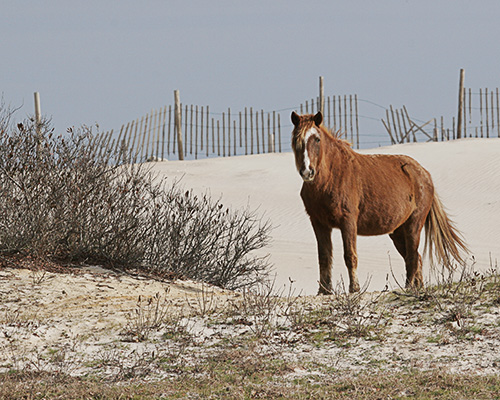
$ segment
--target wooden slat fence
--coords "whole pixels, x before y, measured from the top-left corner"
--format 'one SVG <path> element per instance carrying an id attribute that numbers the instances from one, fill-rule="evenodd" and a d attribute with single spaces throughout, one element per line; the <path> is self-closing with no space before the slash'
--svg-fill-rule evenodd
<path id="1" fill-rule="evenodd" d="M 195 159 L 213 157 L 226 157 L 288 151 L 290 150 L 291 134 L 290 112 L 295 110 L 301 113 L 316 113 L 320 107 L 320 98 L 315 98 L 305 102 L 294 108 L 268 112 L 250 107 L 246 107 L 241 111 L 235 112 L 229 108 L 221 113 L 212 113 L 209 106 L 181 105 L 182 137 L 184 159 Z M 175 126 L 174 105 L 169 105 L 152 111 L 144 116 L 123 125 L 118 132 L 111 131 L 101 134 L 97 139 L 104 151 L 111 149 L 122 149 L 124 154 L 118 162 L 136 163 L 168 159 L 172 160 L 177 159 L 177 134 Z M 356 95 L 346 95 L 342 96 L 330 96 L 325 99 L 324 122 L 330 128 L 344 132 L 346 139 L 359 148 L 358 104 Z"/>
<path id="2" fill-rule="evenodd" d="M 457 118 L 453 117 L 446 122 L 443 116 L 436 118 L 432 118 L 428 121 L 421 121 L 417 122 L 409 117 L 405 106 L 400 110 L 395 109 L 391 106 L 386 111 L 386 119 L 381 119 L 391 139 L 391 144 L 413 141 L 445 141 L 460 138 L 487 138 L 500 137 L 500 97 L 499 88 L 492 90 L 484 87 L 475 92 L 470 88 L 463 88 L 462 126 L 459 134 Z"/>

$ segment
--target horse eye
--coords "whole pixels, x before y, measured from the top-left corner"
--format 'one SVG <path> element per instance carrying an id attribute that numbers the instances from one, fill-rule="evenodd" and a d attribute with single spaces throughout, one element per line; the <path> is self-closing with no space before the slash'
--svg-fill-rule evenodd
<path id="1" fill-rule="evenodd" d="M 319 143 L 320 142 L 320 138 L 318 137 L 316 137 L 315 140 L 316 143 Z"/>

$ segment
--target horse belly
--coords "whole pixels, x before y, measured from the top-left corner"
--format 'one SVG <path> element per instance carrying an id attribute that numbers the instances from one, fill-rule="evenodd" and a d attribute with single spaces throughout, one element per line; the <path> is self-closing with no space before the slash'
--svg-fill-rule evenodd
<path id="1" fill-rule="evenodd" d="M 408 219 L 415 209 L 415 204 L 412 198 L 409 195 L 408 198 L 397 202 L 383 202 L 376 204 L 372 202 L 369 209 L 360 210 L 358 217 L 358 222 L 357 226 L 359 235 L 365 236 L 380 235 L 391 233 L 404 223 Z"/>

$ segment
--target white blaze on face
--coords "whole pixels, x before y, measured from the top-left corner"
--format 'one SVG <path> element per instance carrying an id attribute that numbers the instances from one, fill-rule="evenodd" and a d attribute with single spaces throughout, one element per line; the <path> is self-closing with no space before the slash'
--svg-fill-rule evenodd
<path id="1" fill-rule="evenodd" d="M 319 134 L 318 130 L 314 127 L 313 127 L 307 131 L 305 135 L 304 144 L 304 153 L 303 157 L 304 163 L 303 168 L 299 171 L 304 180 L 311 180 L 313 176 L 312 170 L 311 169 L 310 160 L 307 147 L 308 142 L 311 137 L 318 137 L 319 139 Z"/>

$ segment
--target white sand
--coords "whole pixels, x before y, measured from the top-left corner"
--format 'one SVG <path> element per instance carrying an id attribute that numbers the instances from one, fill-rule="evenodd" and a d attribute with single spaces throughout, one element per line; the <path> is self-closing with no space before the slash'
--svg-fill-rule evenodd
<path id="1" fill-rule="evenodd" d="M 266 249 L 275 268 L 277 286 L 288 285 L 291 278 L 294 282 L 294 287 L 306 294 L 316 294 L 319 274 L 317 263 L 316 244 L 313 232 L 299 196 L 302 181 L 296 171 L 292 153 L 284 153 L 190 161 L 159 162 L 154 165 L 154 170 L 171 178 L 181 178 L 186 188 L 192 188 L 197 192 L 209 191 L 213 197 L 222 199 L 222 203 L 235 209 L 249 207 L 270 219 L 274 228 L 272 245 Z M 421 163 L 432 175 L 436 189 L 450 215 L 465 238 L 477 262 L 477 269 L 487 269 L 490 265 L 490 254 L 494 261 L 500 254 L 500 139 L 465 139 L 450 142 L 407 144 L 369 150 L 362 153 L 380 153 L 403 154 L 411 156 Z M 392 268 L 399 282 L 404 282 L 404 264 L 388 236 L 358 237 L 359 265 L 358 271 L 361 284 L 369 281 L 369 290 L 379 290 L 383 288 Z M 347 282 L 346 268 L 343 261 L 340 234 L 336 230 L 333 235 L 334 245 L 334 282 L 340 281 L 341 277 Z M 429 274 L 428 263 L 424 261 L 424 276 Z M 397 284 L 390 277 L 392 288 Z"/>

